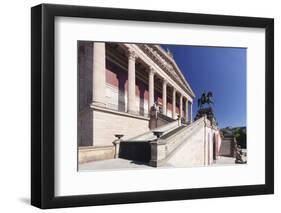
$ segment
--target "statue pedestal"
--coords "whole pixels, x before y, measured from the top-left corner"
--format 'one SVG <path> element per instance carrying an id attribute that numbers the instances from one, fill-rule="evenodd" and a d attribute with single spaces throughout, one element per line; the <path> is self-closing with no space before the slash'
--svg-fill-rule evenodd
<path id="1" fill-rule="evenodd" d="M 210 107 L 206 108 L 203 108 L 199 109 L 196 115 L 194 120 L 197 120 L 201 118 L 202 117 L 207 116 L 207 117 L 211 122 L 213 124 L 217 125 L 217 124 L 213 111 L 214 110 Z"/>

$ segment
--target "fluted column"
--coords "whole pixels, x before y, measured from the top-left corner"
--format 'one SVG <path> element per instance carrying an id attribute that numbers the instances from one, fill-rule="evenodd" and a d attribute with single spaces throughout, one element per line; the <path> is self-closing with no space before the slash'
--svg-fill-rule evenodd
<path id="1" fill-rule="evenodd" d="M 188 121 L 188 116 L 189 118 L 188 113 L 189 113 L 188 110 L 188 104 L 189 102 L 187 98 L 186 101 L 185 108 L 186 114 L 186 118 L 185 119 L 187 123 Z"/>
<path id="2" fill-rule="evenodd" d="M 92 104 L 95 105 L 101 106 L 105 106 L 105 102 L 106 84 L 105 74 L 106 66 L 105 43 L 101 42 L 94 42 L 93 45 L 93 81 Z"/>
<path id="3" fill-rule="evenodd" d="M 173 98 L 172 103 L 173 101 L 172 106 L 172 115 L 173 119 L 176 119 L 177 115 L 176 117 L 176 90 L 177 89 L 173 88 Z"/>
<path id="4" fill-rule="evenodd" d="M 183 117 L 183 97 L 181 93 L 180 98 L 180 118 Z"/>
<path id="5" fill-rule="evenodd" d="M 190 121 L 192 124 L 193 121 L 192 108 L 193 103 L 191 102 L 190 116 Z"/>
<path id="6" fill-rule="evenodd" d="M 136 108 L 135 93 L 135 65 L 136 55 L 134 51 L 130 50 L 129 49 L 128 60 L 128 97 L 127 101 L 128 107 L 127 111 L 132 114 L 136 114 L 137 112 Z"/>
<path id="7" fill-rule="evenodd" d="M 163 114 L 166 115 L 167 113 L 167 82 L 164 78 L 163 82 L 162 95 L 163 109 Z"/>
<path id="8" fill-rule="evenodd" d="M 151 66 L 149 69 L 149 110 L 150 110 L 154 103 L 154 76 L 155 72 Z"/>

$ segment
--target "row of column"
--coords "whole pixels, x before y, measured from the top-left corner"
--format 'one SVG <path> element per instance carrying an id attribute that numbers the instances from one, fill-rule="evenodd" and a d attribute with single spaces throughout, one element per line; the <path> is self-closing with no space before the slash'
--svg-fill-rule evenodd
<path id="1" fill-rule="evenodd" d="M 105 106 L 106 81 L 105 77 L 106 63 L 105 43 L 99 42 L 94 42 L 93 45 L 93 95 L 92 99 L 94 105 Z M 136 79 L 135 72 L 136 74 L 135 66 L 136 56 L 135 52 L 129 49 L 128 52 L 128 101 L 127 99 L 128 108 L 127 106 L 128 113 L 137 114 L 135 88 L 136 90 Z M 149 69 L 149 110 L 153 106 L 154 102 L 154 80 L 155 72 L 151 66 Z M 163 79 L 162 93 L 163 107 L 163 114 L 167 115 L 167 83 L 166 79 Z M 176 113 L 176 92 L 177 92 L 175 88 L 173 88 L 172 101 L 172 116 L 175 120 L 177 118 Z M 183 117 L 183 96 L 181 93 L 180 98 L 180 117 Z M 186 120 L 188 120 L 188 100 L 186 97 L 186 105 L 185 103 L 186 109 Z M 191 119 L 192 121 L 192 103 L 191 105 Z"/>
<path id="2" fill-rule="evenodd" d="M 153 106 L 154 102 L 154 79 L 155 71 L 150 66 L 149 71 L 149 109 Z M 163 114 L 166 115 L 167 115 L 167 80 L 165 79 L 163 79 L 162 90 L 162 96 L 163 110 Z M 175 120 L 177 118 L 176 111 L 176 92 L 177 92 L 175 88 L 173 88 L 172 110 L 172 116 Z M 183 117 L 183 95 L 181 95 L 180 98 L 180 117 Z M 186 97 L 185 101 L 186 101 L 185 105 L 186 107 L 185 112 L 186 110 L 186 119 L 188 122 L 188 110 L 189 112 L 188 105 L 188 100 Z M 192 121 L 192 103 L 191 105 L 191 113 L 190 115 Z"/>
<path id="3" fill-rule="evenodd" d="M 163 114 L 167 115 L 167 81 L 165 80 L 163 80 L 162 98 L 163 102 Z M 177 91 L 174 87 L 172 93 L 172 116 L 175 120 L 177 118 L 176 107 L 176 95 Z M 181 93 L 180 95 L 180 105 L 179 107 L 180 111 L 179 113 L 180 117 L 183 117 L 183 101 L 184 97 Z M 188 122 L 189 118 L 188 116 L 189 116 L 188 112 L 189 112 L 188 106 L 188 102 L 189 102 L 187 98 L 185 98 L 185 106 L 186 118 L 185 118 Z M 191 121 L 192 119 L 192 109 L 191 107 L 190 115 Z M 192 104 L 190 105 L 192 106 Z"/>

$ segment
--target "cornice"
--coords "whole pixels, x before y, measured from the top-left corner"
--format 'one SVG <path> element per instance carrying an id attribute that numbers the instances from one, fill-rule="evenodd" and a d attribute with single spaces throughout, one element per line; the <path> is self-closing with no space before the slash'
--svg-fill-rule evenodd
<path id="1" fill-rule="evenodd" d="M 155 62 L 162 69 L 177 83 L 182 86 L 183 89 L 194 98 L 195 96 L 191 88 L 182 74 L 180 70 L 173 59 L 167 54 L 163 53 L 164 50 L 160 49 L 161 47 L 158 45 L 138 44 L 136 45 Z"/>

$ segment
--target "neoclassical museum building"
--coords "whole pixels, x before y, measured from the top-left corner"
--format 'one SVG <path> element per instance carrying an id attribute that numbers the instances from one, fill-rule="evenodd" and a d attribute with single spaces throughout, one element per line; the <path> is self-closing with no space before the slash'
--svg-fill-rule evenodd
<path id="1" fill-rule="evenodd" d="M 195 96 L 191 88 L 170 52 L 163 49 L 160 45 L 146 44 L 108 43 L 88 41 L 78 41 L 78 97 L 79 101 L 78 108 L 78 147 L 79 163 L 84 162 L 114 158 L 115 151 L 113 141 L 116 140 L 116 135 L 121 134 L 124 140 L 136 137 L 168 123 L 179 121 L 187 124 L 192 122 L 192 106 Z"/>

